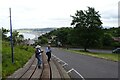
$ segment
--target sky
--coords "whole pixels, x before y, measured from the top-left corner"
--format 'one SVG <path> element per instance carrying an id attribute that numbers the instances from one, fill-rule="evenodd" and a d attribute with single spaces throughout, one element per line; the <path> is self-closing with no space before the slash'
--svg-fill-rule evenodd
<path id="1" fill-rule="evenodd" d="M 118 25 L 118 4 L 119 0 L 0 0 L 0 28 L 3 27 L 7 29 L 9 29 L 10 25 L 9 17 L 9 8 L 11 8 L 12 15 L 11 13 L 12 19 L 12 25 L 13 29 L 30 28 L 51 28 L 56 27 L 54 28 L 65 27 L 74 27 L 70 25 L 72 21 L 72 17 L 70 17 L 70 15 L 74 15 L 76 12 L 76 10 L 85 10 L 89 9 L 86 7 L 94 7 L 96 11 L 99 11 L 99 13 L 101 16 L 101 21 L 103 22 L 102 26 L 109 27 L 117 27 Z"/>

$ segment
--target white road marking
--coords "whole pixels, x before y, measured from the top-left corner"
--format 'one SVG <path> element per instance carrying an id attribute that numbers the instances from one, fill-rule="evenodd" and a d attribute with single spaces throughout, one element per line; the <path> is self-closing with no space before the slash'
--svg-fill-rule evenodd
<path id="1" fill-rule="evenodd" d="M 85 80 L 83 76 L 73 68 L 68 71 L 66 72 L 69 73 L 72 71 L 76 71 L 74 72 L 76 73 L 83 79 L 81 80 Z M 52 54 L 53 57 L 59 60 L 57 61 L 59 62 L 63 62 L 64 64 L 62 66 L 68 65 L 66 62 L 60 59 L 59 58 Z"/>
<path id="2" fill-rule="evenodd" d="M 60 62 L 61 62 L 61 60 L 57 61 Z"/>
<path id="3" fill-rule="evenodd" d="M 52 56 L 56 58 L 57 60 L 58 58 L 58 62 L 63 62 L 64 64 L 68 64 L 66 62 L 60 59 L 54 55 L 52 53 Z"/>
<path id="4" fill-rule="evenodd" d="M 66 72 L 69 73 L 73 70 L 73 69 L 73 68 L 68 71 Z"/>
<path id="5" fill-rule="evenodd" d="M 85 80 L 83 76 L 78 72 L 74 69 L 73 70 L 84 80 Z"/>
<path id="6" fill-rule="evenodd" d="M 69 64 L 66 63 L 61 66 L 63 67 L 67 65 Z"/>

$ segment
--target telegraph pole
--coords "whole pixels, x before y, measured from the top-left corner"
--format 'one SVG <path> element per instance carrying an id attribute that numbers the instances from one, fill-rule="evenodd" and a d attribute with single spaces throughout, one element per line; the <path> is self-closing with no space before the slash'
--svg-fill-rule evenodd
<path id="1" fill-rule="evenodd" d="M 13 48 L 13 44 L 12 31 L 12 26 L 11 13 L 11 8 L 9 8 L 10 16 L 10 37 L 11 49 L 11 53 L 12 57 L 11 55 L 12 59 L 12 63 L 14 63 L 14 59 Z"/>

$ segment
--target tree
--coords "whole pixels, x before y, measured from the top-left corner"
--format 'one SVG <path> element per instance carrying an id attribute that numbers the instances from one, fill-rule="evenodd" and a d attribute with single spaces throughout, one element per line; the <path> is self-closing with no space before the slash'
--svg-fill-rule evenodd
<path id="1" fill-rule="evenodd" d="M 63 45 L 67 44 L 68 42 L 67 38 L 70 30 L 70 28 L 59 28 L 57 31 L 56 35 L 57 37 L 57 41 L 61 42 Z"/>
<path id="2" fill-rule="evenodd" d="M 23 42 L 24 38 L 24 37 L 21 33 L 19 36 L 19 32 L 15 30 L 15 31 L 12 32 L 13 36 L 13 43 L 15 44 L 19 44 Z"/>
<path id="3" fill-rule="evenodd" d="M 112 36 L 110 34 L 106 33 L 103 35 L 102 42 L 103 46 L 111 46 L 111 45 L 113 41 Z"/>
<path id="4" fill-rule="evenodd" d="M 65 46 L 69 44 L 70 44 L 70 40 L 67 38 L 70 38 L 71 34 L 70 36 L 70 33 L 72 29 L 71 27 L 61 27 L 63 28 L 58 28 L 58 29 L 51 32 L 51 36 L 56 36 L 55 39 L 56 43 L 60 42 L 63 46 Z"/>
<path id="5" fill-rule="evenodd" d="M 19 37 L 22 42 L 24 40 L 24 36 L 21 34 L 20 33 Z"/>
<path id="6" fill-rule="evenodd" d="M 12 37 L 14 45 L 15 44 L 17 44 L 19 32 L 17 32 L 16 30 L 12 32 Z"/>
<path id="7" fill-rule="evenodd" d="M 8 38 L 7 37 L 7 33 L 10 31 L 6 29 L 5 30 L 2 26 L 2 38 L 3 40 L 7 40 Z"/>
<path id="8" fill-rule="evenodd" d="M 43 37 L 41 40 L 41 44 L 45 44 L 49 42 L 48 41 L 47 38 Z"/>
<path id="9" fill-rule="evenodd" d="M 73 19 L 71 25 L 75 25 L 74 30 L 74 34 L 76 35 L 75 39 L 77 43 L 81 45 L 84 49 L 86 52 L 87 48 L 92 47 L 93 47 L 97 46 L 101 39 L 103 33 L 102 30 L 102 23 L 100 19 L 101 16 L 97 13 L 99 12 L 96 12 L 94 8 L 88 7 L 88 10 L 80 10 L 75 13 L 75 16 L 71 16 Z"/>
<path id="10" fill-rule="evenodd" d="M 18 35 L 17 42 L 17 43 L 22 44 L 24 39 L 24 37 L 22 34 Z"/>
<path id="11" fill-rule="evenodd" d="M 119 37 L 120 37 L 120 28 L 119 26 L 116 32 L 116 36 Z"/>
<path id="12" fill-rule="evenodd" d="M 37 40 L 36 44 L 40 44 L 39 45 L 48 43 L 48 39 L 45 37 L 45 35 L 38 37 L 38 42 Z"/>

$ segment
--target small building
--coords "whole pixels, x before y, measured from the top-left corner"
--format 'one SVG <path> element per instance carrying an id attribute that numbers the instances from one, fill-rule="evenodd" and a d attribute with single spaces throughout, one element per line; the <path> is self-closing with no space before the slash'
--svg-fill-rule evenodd
<path id="1" fill-rule="evenodd" d="M 120 37 L 113 37 L 113 40 L 117 42 L 120 42 Z"/>

